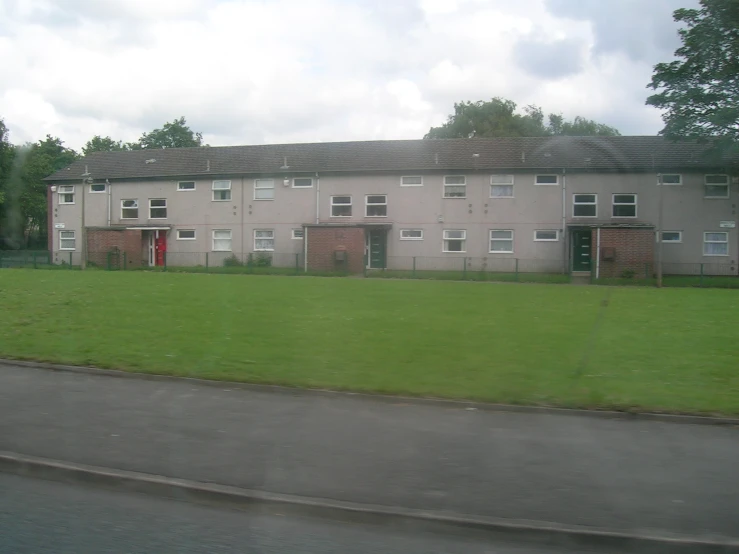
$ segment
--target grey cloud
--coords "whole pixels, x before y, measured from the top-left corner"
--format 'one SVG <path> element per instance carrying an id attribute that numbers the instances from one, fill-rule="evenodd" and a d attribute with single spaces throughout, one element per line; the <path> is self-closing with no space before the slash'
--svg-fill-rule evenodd
<path id="1" fill-rule="evenodd" d="M 552 42 L 547 42 L 525 39 L 518 42 L 514 49 L 514 58 L 517 64 L 533 76 L 548 79 L 556 79 L 578 73 L 583 69 L 585 45 L 579 41 L 568 39 L 564 39 Z"/>
<path id="2" fill-rule="evenodd" d="M 617 2 L 612 0 L 547 0 L 547 9 L 556 16 L 592 22 L 596 40 L 595 52 L 599 54 L 617 52 L 623 52 L 634 61 L 654 63 L 670 56 L 679 45 L 678 28 L 671 16 L 676 9 L 696 7 L 699 0 L 621 0 Z"/>

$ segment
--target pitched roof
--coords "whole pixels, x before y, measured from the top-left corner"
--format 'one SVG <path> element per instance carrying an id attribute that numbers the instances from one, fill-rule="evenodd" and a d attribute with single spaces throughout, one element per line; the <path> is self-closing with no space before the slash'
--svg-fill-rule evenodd
<path id="1" fill-rule="evenodd" d="M 710 163 L 705 156 L 710 146 L 689 141 L 674 143 L 657 136 L 621 136 L 617 137 L 544 137 L 366 141 L 181 148 L 119 152 L 96 152 L 47 177 L 53 181 L 78 180 L 87 166 L 93 179 L 127 179 L 169 177 L 193 177 L 213 175 L 318 172 L 424 171 L 447 170 L 500 170 L 562 168 L 575 170 L 630 171 L 652 171 L 656 169 L 694 169 L 723 165 L 739 165 L 739 159 L 734 158 Z"/>

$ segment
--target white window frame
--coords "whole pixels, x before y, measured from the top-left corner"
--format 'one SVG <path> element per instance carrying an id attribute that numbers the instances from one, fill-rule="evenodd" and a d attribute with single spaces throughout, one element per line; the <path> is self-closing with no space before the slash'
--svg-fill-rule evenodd
<path id="1" fill-rule="evenodd" d="M 387 217 L 387 213 L 388 203 L 387 194 L 369 194 L 365 196 L 365 217 L 372 218 L 380 218 Z M 369 206 L 385 206 L 385 215 L 369 215 Z M 384 203 L 369 203 L 369 197 L 384 197 L 385 200 Z"/>
<path id="2" fill-rule="evenodd" d="M 718 257 L 729 257 L 729 233 L 721 231 L 709 231 L 703 233 L 703 256 Z M 706 244 L 726 244 L 726 254 L 710 254 L 706 253 Z M 714 240 L 710 241 L 707 240 L 707 234 L 721 234 L 725 236 L 726 240 L 722 241 L 718 241 Z"/>
<path id="3" fill-rule="evenodd" d="M 462 229 L 444 229 L 442 237 L 442 252 L 447 253 L 466 253 L 466 230 Z M 462 250 L 447 250 L 447 241 L 462 241 Z M 462 232 L 462 238 L 448 238 L 446 234 L 450 232 Z"/>
<path id="4" fill-rule="evenodd" d="M 706 174 L 704 177 L 704 198 L 709 199 L 726 199 L 730 198 L 730 177 L 726 174 Z M 725 184 L 726 190 L 726 194 L 722 196 L 708 196 L 707 191 L 707 186 L 724 186 Z M 725 183 L 707 183 L 709 177 L 720 177 L 725 177 Z"/>
<path id="5" fill-rule="evenodd" d="M 630 218 L 632 219 L 638 217 L 638 195 L 635 193 L 612 193 L 612 203 L 611 218 L 621 219 L 624 218 Z M 621 215 L 614 215 L 615 207 L 618 206 L 634 206 L 634 215 L 625 216 Z M 620 202 L 616 204 L 615 200 L 616 196 L 633 196 L 633 202 L 629 203 Z"/>
<path id="6" fill-rule="evenodd" d="M 674 174 L 670 173 L 668 174 L 662 174 L 660 181 L 662 185 L 669 186 L 679 186 L 683 184 L 682 174 Z M 665 182 L 665 177 L 667 177 L 668 176 L 676 176 L 677 178 L 677 182 L 673 183 L 671 183 Z"/>
<path id="7" fill-rule="evenodd" d="M 537 186 L 558 186 L 559 184 L 559 175 L 557 174 L 537 174 L 535 177 L 535 183 L 533 183 Z M 552 183 L 540 183 L 539 180 L 540 177 L 554 177 L 556 182 Z"/>
<path id="8" fill-rule="evenodd" d="M 256 252 L 275 252 L 275 229 L 254 229 L 253 234 L 253 250 Z M 272 248 L 257 248 L 257 240 L 271 240 L 272 244 Z M 271 233 L 271 238 L 267 237 L 257 237 L 257 233 Z"/>
<path id="9" fill-rule="evenodd" d="M 335 218 L 348 218 L 352 217 L 353 211 L 353 199 L 351 195 L 332 195 L 330 198 L 330 217 Z M 340 207 L 349 206 L 350 210 L 350 215 L 334 215 L 334 207 Z M 343 203 L 335 204 L 333 200 L 337 198 L 349 198 L 349 203 Z"/>
<path id="10" fill-rule="evenodd" d="M 443 198 L 448 199 L 467 199 L 466 191 L 467 191 L 466 175 L 445 175 L 443 182 Z M 447 187 L 464 187 L 464 196 L 447 196 Z M 447 183 L 448 178 L 462 178 L 463 183 Z"/>
<path id="11" fill-rule="evenodd" d="M 185 241 L 192 241 L 196 240 L 196 230 L 194 229 L 177 229 L 177 233 L 176 240 Z M 192 232 L 194 236 L 190 237 L 182 237 L 181 234 L 183 232 Z"/>
<path id="12" fill-rule="evenodd" d="M 305 232 L 304 228 L 293 228 L 291 231 L 291 239 L 296 240 L 303 240 Z M 296 236 L 296 232 L 300 232 L 300 236 Z"/>
<path id="13" fill-rule="evenodd" d="M 157 220 L 163 220 L 168 218 L 167 207 L 167 198 L 149 198 L 149 215 L 148 219 L 152 220 L 156 219 Z M 163 217 L 152 217 L 152 209 L 164 209 L 166 215 Z M 163 201 L 165 206 L 152 206 L 152 201 Z"/>
<path id="14" fill-rule="evenodd" d="M 138 199 L 121 199 L 121 220 L 139 220 L 139 210 Z M 136 217 L 123 217 L 124 210 L 133 210 L 134 208 L 136 211 Z M 135 202 L 135 207 L 125 207 L 123 202 Z"/>
<path id="15" fill-rule="evenodd" d="M 572 218 L 588 218 L 592 219 L 598 217 L 598 193 L 573 193 L 572 198 L 573 205 L 572 212 Z M 591 216 L 575 215 L 575 208 L 580 205 L 585 206 L 595 206 L 595 214 Z M 579 196 L 587 196 L 594 196 L 594 201 L 585 203 L 586 202 L 576 202 L 576 198 Z"/>
<path id="16" fill-rule="evenodd" d="M 232 199 L 232 180 L 214 180 L 212 183 L 212 202 L 230 202 Z M 216 198 L 216 192 L 222 192 L 224 191 L 228 191 L 228 198 Z M 227 186 L 215 186 L 218 184 L 222 184 L 227 182 Z"/>
<path id="17" fill-rule="evenodd" d="M 76 251 L 76 232 L 73 230 L 59 230 L 59 250 L 70 251 Z M 65 240 L 67 241 L 71 240 L 74 241 L 74 246 L 70 248 L 62 246 Z M 68 234 L 71 233 L 72 237 L 63 238 L 63 234 Z"/>
<path id="18" fill-rule="evenodd" d="M 297 188 L 301 189 L 312 188 L 313 186 L 313 177 L 294 177 L 292 181 L 292 188 Z M 301 185 L 299 186 L 295 184 L 297 180 L 308 180 L 310 181 L 310 185 Z"/>
<path id="19" fill-rule="evenodd" d="M 558 229 L 538 229 L 534 231 L 534 242 L 558 242 L 559 240 L 560 233 Z M 542 232 L 549 233 L 555 233 L 555 238 L 539 238 L 537 234 Z"/>
<path id="20" fill-rule="evenodd" d="M 275 183 L 274 179 L 255 179 L 253 188 L 255 201 L 274 201 L 275 195 Z M 272 198 L 257 198 L 257 190 L 272 190 Z M 271 182 L 271 186 L 265 186 L 263 185 Z"/>
<path id="21" fill-rule="evenodd" d="M 89 186 L 89 192 L 92 194 L 97 194 L 106 193 L 107 191 L 107 187 L 106 183 L 91 183 Z M 93 187 L 98 187 L 101 186 L 104 188 L 101 190 L 93 190 Z"/>
<path id="22" fill-rule="evenodd" d="M 512 174 L 492 174 L 490 180 L 490 185 L 489 194 L 491 199 L 497 199 L 514 198 L 515 192 L 515 176 Z M 510 187 L 511 194 L 505 196 L 493 195 L 493 187 Z"/>
<path id="23" fill-rule="evenodd" d="M 186 192 L 191 192 L 196 190 L 196 181 L 192 180 L 194 181 L 178 181 L 177 186 L 177 191 Z M 192 188 L 181 188 L 182 183 L 191 183 L 193 184 Z"/>
<path id="24" fill-rule="evenodd" d="M 416 187 L 423 186 L 423 176 L 421 175 L 405 175 L 400 177 L 400 186 L 403 187 Z M 420 179 L 420 183 L 416 183 L 410 184 L 404 183 L 404 179 L 406 179 L 407 178 Z"/>
<path id="25" fill-rule="evenodd" d="M 233 252 L 233 246 L 232 242 L 233 238 L 233 234 L 231 229 L 212 229 L 212 252 Z M 227 240 L 229 241 L 229 246 L 227 249 L 221 248 L 216 248 L 216 240 L 224 241 Z M 216 233 L 224 233 L 228 231 L 228 239 L 224 238 L 216 238 Z"/>
<path id="26" fill-rule="evenodd" d="M 400 229 L 399 240 L 406 241 L 420 241 L 424 239 L 424 233 L 423 229 Z M 420 236 L 416 237 L 404 236 L 404 233 L 408 233 L 406 232 L 411 232 L 420 233 Z"/>
<path id="27" fill-rule="evenodd" d="M 76 196 L 75 185 L 60 185 L 57 187 L 58 199 L 58 205 L 71 205 L 75 204 Z M 72 194 L 72 202 L 62 201 L 66 196 Z"/>
<path id="28" fill-rule="evenodd" d="M 669 230 L 663 230 L 655 234 L 657 242 L 661 242 L 664 244 L 673 244 L 682 243 L 683 231 Z M 678 233 L 678 240 L 664 240 L 664 233 Z"/>
<path id="29" fill-rule="evenodd" d="M 491 229 L 489 232 L 489 254 L 510 254 L 514 253 L 514 245 L 515 231 L 508 229 Z M 493 250 L 492 244 L 494 240 L 497 241 L 501 241 L 510 242 L 510 250 Z M 504 238 L 493 238 L 492 234 L 496 232 L 501 233 L 503 232 L 510 233 L 510 239 Z"/>

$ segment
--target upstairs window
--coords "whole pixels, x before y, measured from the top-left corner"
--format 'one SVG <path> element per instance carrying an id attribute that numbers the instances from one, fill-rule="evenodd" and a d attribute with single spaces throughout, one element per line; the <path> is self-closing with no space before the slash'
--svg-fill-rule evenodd
<path id="1" fill-rule="evenodd" d="M 366 217 L 387 217 L 387 195 L 368 195 L 366 198 Z"/>
<path id="2" fill-rule="evenodd" d="M 75 189 L 74 185 L 59 185 L 58 188 L 58 200 L 59 204 L 75 204 Z"/>
<path id="3" fill-rule="evenodd" d="M 536 175 L 535 182 L 536 185 L 558 185 L 558 175 L 554 174 L 542 174 L 540 175 Z"/>
<path id="4" fill-rule="evenodd" d="M 682 231 L 662 231 L 661 235 L 663 243 L 682 243 Z"/>
<path id="5" fill-rule="evenodd" d="M 729 198 L 729 179 L 728 175 L 713 174 L 715 175 L 705 175 L 705 192 L 704 194 L 705 198 Z"/>
<path id="6" fill-rule="evenodd" d="M 106 184 L 104 183 L 94 183 L 90 185 L 90 193 L 105 193 L 106 191 Z"/>
<path id="7" fill-rule="evenodd" d="M 444 198 L 466 198 L 466 177 L 463 175 L 451 175 L 444 177 Z"/>
<path id="8" fill-rule="evenodd" d="M 313 185 L 313 179 L 309 177 L 297 177 L 293 179 L 293 188 L 311 188 Z"/>
<path id="9" fill-rule="evenodd" d="M 597 194 L 573 194 L 573 217 L 597 217 Z"/>
<path id="10" fill-rule="evenodd" d="M 304 229 L 302 228 L 294 228 L 296 229 L 292 229 L 291 237 L 296 240 L 303 239 L 304 237 Z"/>
<path id="11" fill-rule="evenodd" d="M 193 229 L 177 229 L 177 240 L 196 240 L 196 231 Z"/>
<path id="12" fill-rule="evenodd" d="M 667 185 L 682 185 L 682 176 L 679 174 L 662 174 L 662 184 Z"/>
<path id="13" fill-rule="evenodd" d="M 352 196 L 331 196 L 331 217 L 351 217 L 352 213 Z"/>
<path id="14" fill-rule="evenodd" d="M 254 183 L 254 200 L 274 200 L 274 180 L 270 179 L 257 179 Z"/>
<path id="15" fill-rule="evenodd" d="M 232 197 L 231 194 L 231 180 L 215 180 L 212 185 L 213 196 L 212 201 L 230 201 Z"/>
<path id="16" fill-rule="evenodd" d="M 150 199 L 149 202 L 150 215 L 149 216 L 150 219 L 167 219 L 167 199 Z"/>
<path id="17" fill-rule="evenodd" d="M 466 230 L 443 230 L 443 252 L 466 252 Z"/>
<path id="18" fill-rule="evenodd" d="M 401 176 L 401 186 L 423 186 L 423 176 Z"/>
<path id="19" fill-rule="evenodd" d="M 614 194 L 613 196 L 612 217 L 636 217 L 637 213 L 637 194 Z"/>
<path id="20" fill-rule="evenodd" d="M 543 242 L 551 242 L 558 241 L 559 235 L 559 230 L 536 230 L 534 233 L 534 241 Z"/>
<path id="21" fill-rule="evenodd" d="M 400 240 L 423 240 L 423 229 L 400 229 Z"/>
<path id="22" fill-rule="evenodd" d="M 196 190 L 196 185 L 194 181 L 185 181 L 181 182 L 178 182 L 177 190 L 180 191 L 192 191 Z"/>
<path id="23" fill-rule="evenodd" d="M 514 176 L 512 175 L 492 175 L 491 179 L 490 198 L 513 198 L 514 194 L 513 192 Z"/>
<path id="24" fill-rule="evenodd" d="M 121 219 L 138 219 L 138 203 L 137 199 L 125 199 L 121 201 Z"/>

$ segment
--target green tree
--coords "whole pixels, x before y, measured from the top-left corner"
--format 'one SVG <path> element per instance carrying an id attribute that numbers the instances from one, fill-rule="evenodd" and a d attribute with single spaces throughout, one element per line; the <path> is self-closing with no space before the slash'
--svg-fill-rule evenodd
<path id="1" fill-rule="evenodd" d="M 184 116 L 169 122 L 165 123 L 161 129 L 155 129 L 149 133 L 143 133 L 138 142 L 129 144 L 132 149 L 155 149 L 168 148 L 195 147 L 202 146 L 202 134 L 199 132 L 194 132 L 187 126 L 185 117 Z"/>
<path id="2" fill-rule="evenodd" d="M 0 119 L 0 214 L 2 213 L 4 200 L 5 200 L 8 183 L 10 176 L 15 150 L 14 146 L 9 142 L 8 131 L 3 119 Z M 0 228 L 0 236 L 2 236 L 2 232 Z"/>
<path id="3" fill-rule="evenodd" d="M 96 135 L 86 143 L 82 148 L 82 155 L 87 156 L 94 152 L 105 151 L 122 151 L 130 149 L 129 145 L 119 140 L 117 141 L 108 136 L 102 138 L 100 135 Z"/>
<path id="4" fill-rule="evenodd" d="M 17 147 L 10 173 L 5 209 L 5 214 L 3 227 L 7 246 L 14 248 L 27 247 L 30 243 L 41 244 L 45 243 L 47 231 L 47 183 L 42 180 L 52 173 L 67 166 L 78 157 L 75 151 L 65 147 L 62 141 L 58 138 L 48 135 L 45 139 L 36 143 Z"/>
<path id="5" fill-rule="evenodd" d="M 612 136 L 620 134 L 616 129 L 578 116 L 572 122 L 566 121 L 561 115 L 553 114 L 548 115 L 549 124 L 545 124 L 544 113 L 540 107 L 532 105 L 525 107 L 522 114 L 517 112 L 517 104 L 510 100 L 497 97 L 487 101 L 454 103 L 454 112 L 442 126 L 431 128 L 424 138 L 520 137 L 528 137 L 562 135 L 589 135 Z"/>
<path id="6" fill-rule="evenodd" d="M 683 45 L 675 51 L 676 61 L 656 64 L 649 88 L 658 91 L 647 99 L 647 104 L 664 109 L 663 119 L 666 127 L 660 133 L 670 138 L 684 138 L 712 139 L 719 148 L 735 145 L 739 139 L 739 2 L 735 0 L 701 0 L 699 9 L 679 9 L 674 12 L 674 20 L 686 26 L 678 31 Z"/>

